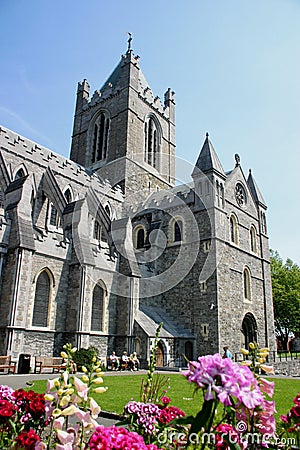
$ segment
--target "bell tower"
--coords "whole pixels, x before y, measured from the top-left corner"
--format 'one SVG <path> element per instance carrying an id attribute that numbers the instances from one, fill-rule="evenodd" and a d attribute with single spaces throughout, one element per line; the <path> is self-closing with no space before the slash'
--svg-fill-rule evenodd
<path id="1" fill-rule="evenodd" d="M 163 104 L 158 96 L 154 95 L 141 70 L 139 62 L 139 56 L 135 56 L 131 48 L 131 34 L 126 51 L 119 63 L 100 89 L 95 91 L 90 97 L 90 87 L 86 79 L 78 85 L 70 159 L 87 168 L 98 173 L 104 179 L 108 179 L 112 185 L 120 184 L 126 196 L 137 192 L 167 189 L 174 185 L 175 169 L 175 94 L 169 89 L 165 92 Z"/>

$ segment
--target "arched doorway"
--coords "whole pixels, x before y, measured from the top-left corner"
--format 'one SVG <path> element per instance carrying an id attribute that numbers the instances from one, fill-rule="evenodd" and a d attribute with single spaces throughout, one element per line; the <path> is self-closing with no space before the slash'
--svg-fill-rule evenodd
<path id="1" fill-rule="evenodd" d="M 163 345 L 160 341 L 157 346 L 157 348 L 155 354 L 155 365 L 159 367 L 165 366 L 164 365 L 164 350 Z"/>
<path id="2" fill-rule="evenodd" d="M 191 341 L 187 341 L 185 344 L 185 356 L 189 361 L 193 360 L 193 345 Z"/>
<path id="3" fill-rule="evenodd" d="M 248 349 L 250 341 L 251 342 L 257 342 L 257 326 L 256 321 L 252 313 L 247 313 L 244 318 L 242 324 L 242 331 L 244 339 L 244 343 L 243 344 L 244 348 Z"/>

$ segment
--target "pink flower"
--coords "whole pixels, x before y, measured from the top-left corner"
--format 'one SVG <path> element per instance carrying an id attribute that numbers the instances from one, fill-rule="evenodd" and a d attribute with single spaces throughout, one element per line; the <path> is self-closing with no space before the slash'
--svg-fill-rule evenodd
<path id="1" fill-rule="evenodd" d="M 152 444 L 146 445 L 142 436 L 134 432 L 130 432 L 122 427 L 111 426 L 106 428 L 100 425 L 93 434 L 90 439 L 88 448 L 92 450 L 97 450 L 101 449 L 106 450 L 123 450 L 127 449 L 138 450 L 159 450 L 156 445 Z"/>
<path id="2" fill-rule="evenodd" d="M 74 376 L 74 384 L 78 394 L 78 396 L 82 398 L 86 401 L 87 399 L 88 394 L 89 390 L 88 386 L 77 377 Z"/>
<path id="3" fill-rule="evenodd" d="M 261 391 L 268 395 L 268 396 L 272 398 L 274 393 L 274 382 L 271 382 L 267 380 L 264 378 L 260 378 L 260 380 L 259 382 Z"/>

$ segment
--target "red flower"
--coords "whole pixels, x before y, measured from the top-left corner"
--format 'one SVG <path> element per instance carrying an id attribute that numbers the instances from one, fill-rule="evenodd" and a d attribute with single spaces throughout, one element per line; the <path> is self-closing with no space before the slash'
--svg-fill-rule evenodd
<path id="1" fill-rule="evenodd" d="M 175 406 L 171 406 L 161 409 L 160 414 L 158 418 L 158 421 L 163 424 L 167 424 L 173 420 L 177 418 L 185 416 L 185 413 Z"/>
<path id="2" fill-rule="evenodd" d="M 298 395 L 293 399 L 293 401 L 296 405 L 300 406 L 300 393 L 296 394 Z"/>
<path id="3" fill-rule="evenodd" d="M 171 399 L 169 397 L 165 396 L 164 395 L 161 399 L 161 402 L 165 405 L 169 405 L 167 404 L 171 403 Z"/>
<path id="4" fill-rule="evenodd" d="M 24 431 L 20 433 L 16 439 L 17 447 L 15 448 L 19 449 L 17 448 L 28 450 L 34 450 L 36 442 L 40 441 L 40 437 L 39 437 L 32 428 L 28 432 Z"/>
<path id="5" fill-rule="evenodd" d="M 38 394 L 31 390 L 27 392 L 23 389 L 19 389 L 14 392 L 14 396 L 16 400 L 16 404 L 17 404 L 20 410 L 30 414 L 34 418 L 38 418 L 45 414 L 45 403 L 44 394 Z"/>
<path id="6" fill-rule="evenodd" d="M 11 417 L 14 413 L 16 409 L 14 405 L 12 405 L 9 401 L 5 400 L 0 400 L 0 417 L 4 418 L 9 417 Z"/>

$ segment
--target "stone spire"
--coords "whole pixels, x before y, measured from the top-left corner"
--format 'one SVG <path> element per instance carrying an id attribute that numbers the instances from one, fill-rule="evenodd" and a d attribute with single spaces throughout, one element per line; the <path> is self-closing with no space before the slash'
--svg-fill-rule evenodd
<path id="1" fill-rule="evenodd" d="M 203 145 L 194 169 L 192 174 L 193 178 L 199 171 L 205 173 L 214 172 L 221 176 L 221 177 L 226 178 L 226 176 L 222 166 L 218 157 L 209 138 L 209 134 L 206 132 L 206 138 Z"/>

